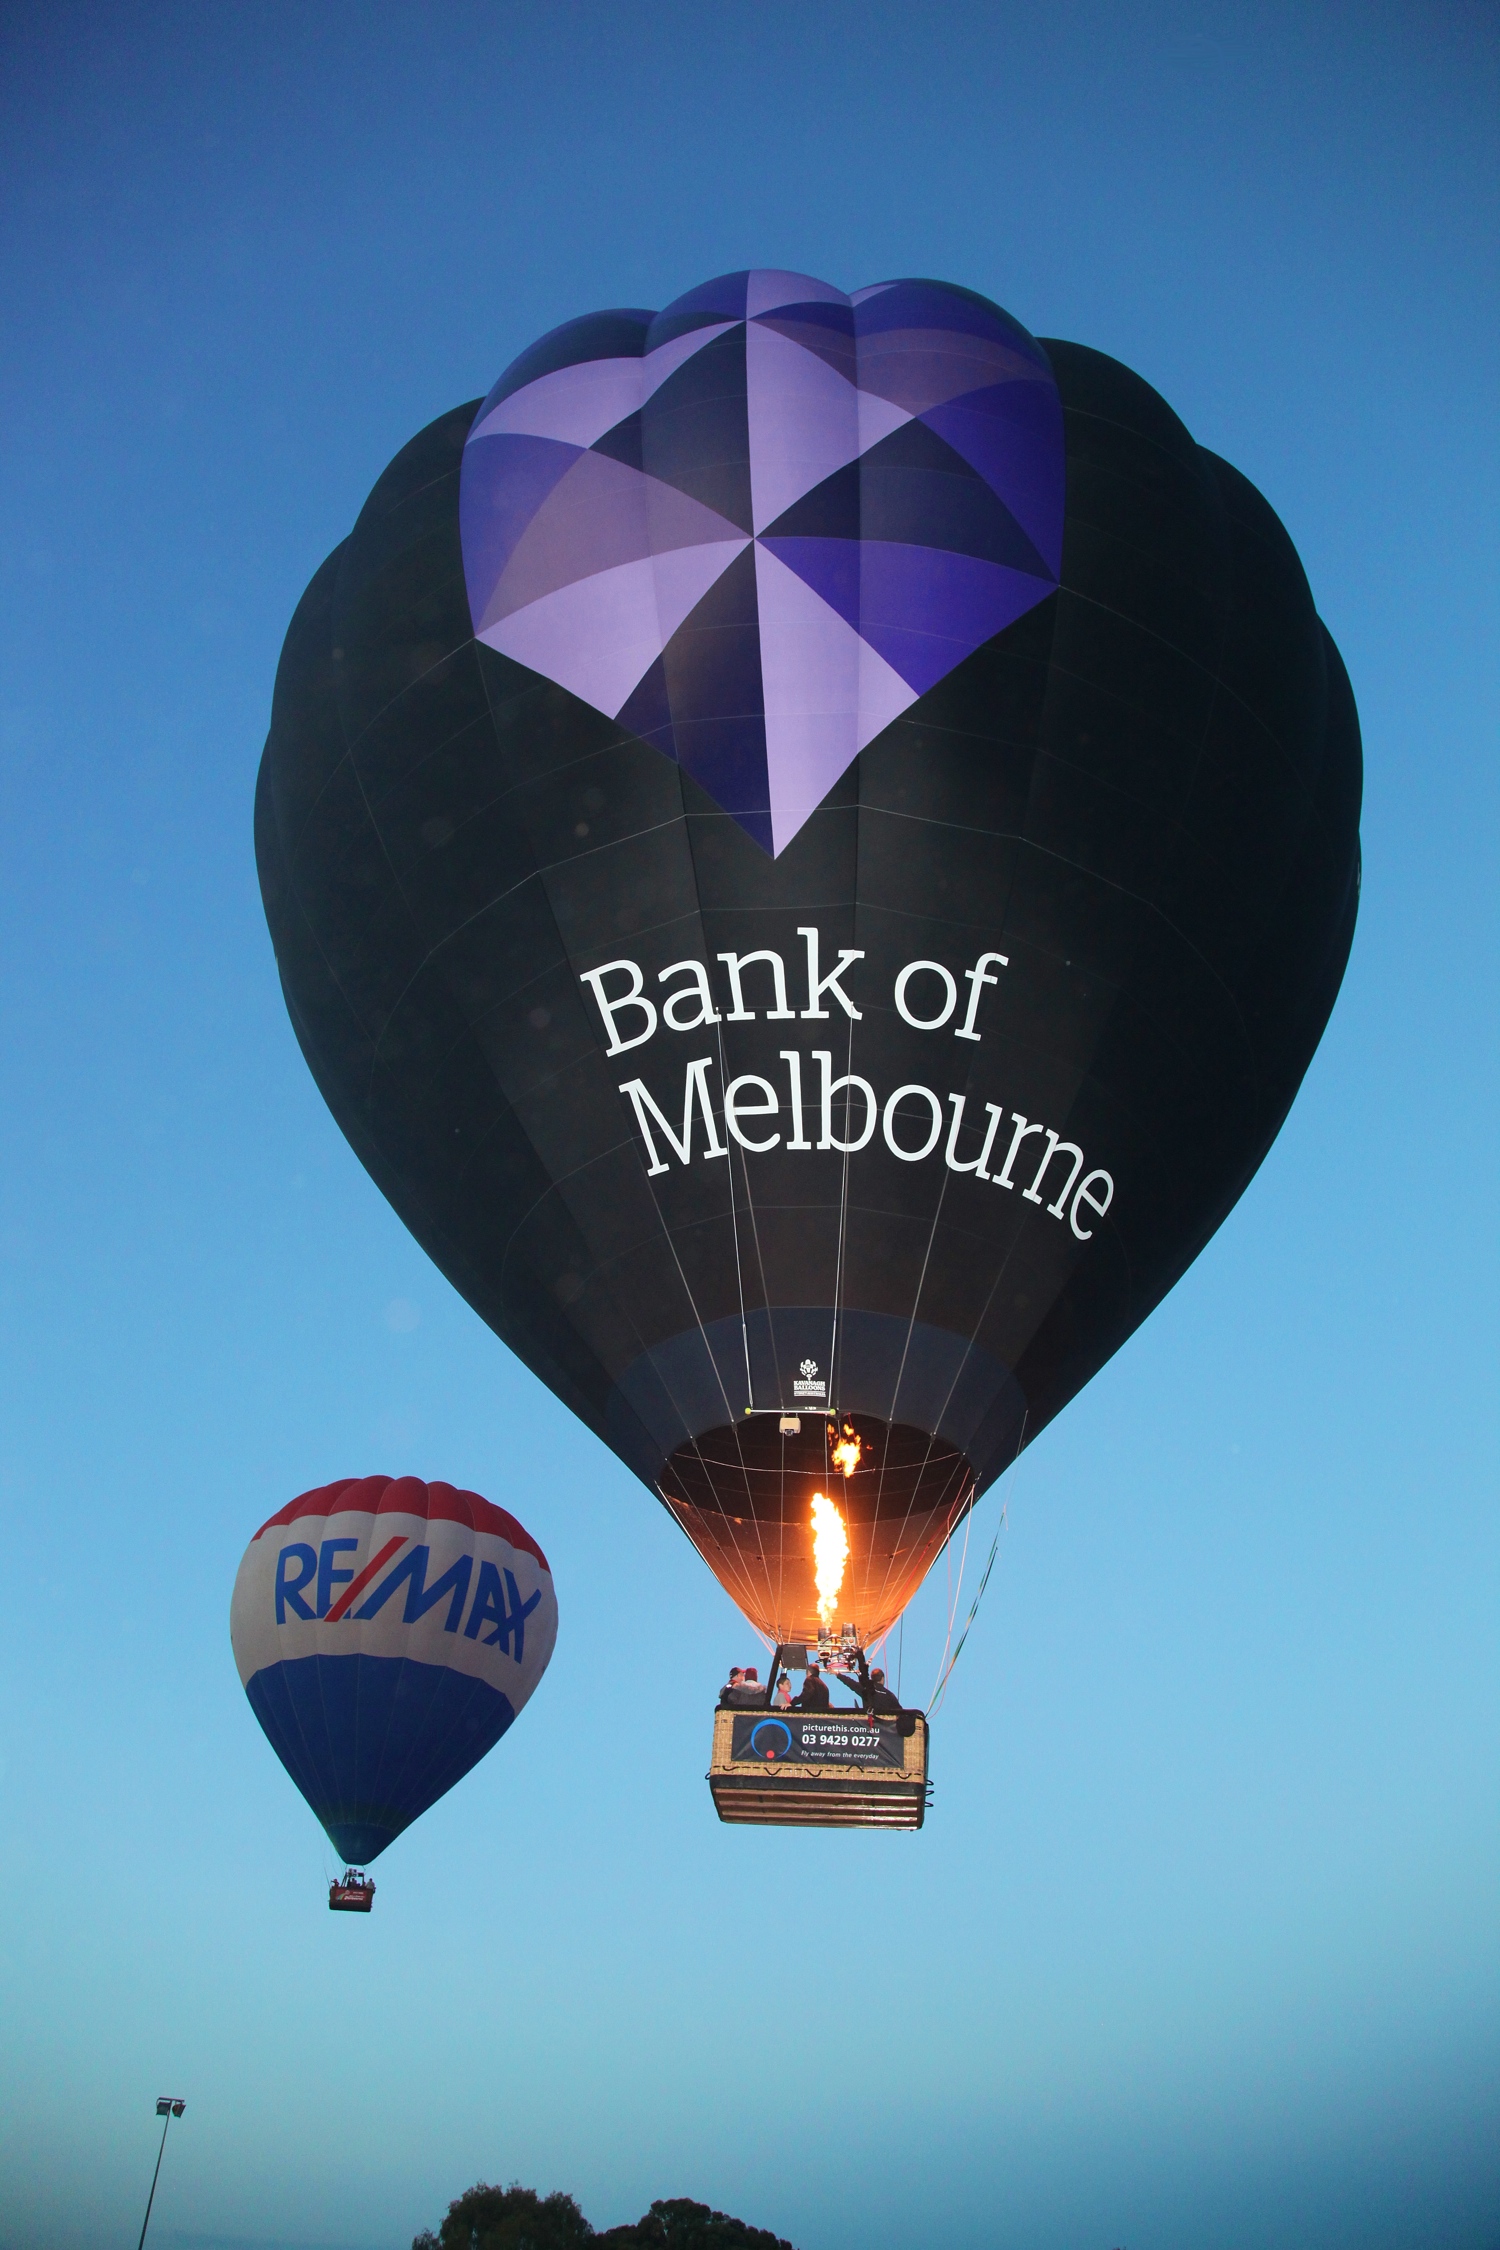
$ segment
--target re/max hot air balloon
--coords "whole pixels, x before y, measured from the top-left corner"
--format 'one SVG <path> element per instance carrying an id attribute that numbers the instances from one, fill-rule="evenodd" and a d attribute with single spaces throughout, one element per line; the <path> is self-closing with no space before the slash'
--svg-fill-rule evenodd
<path id="1" fill-rule="evenodd" d="M 889 1630 L 963 1511 L 1114 1352 L 1178 1278 L 1244 1191 L 1287 1112 L 1337 995 L 1358 907 L 1361 748 L 1350 686 L 1286 532 L 1263 498 L 1123 365 L 1078 345 L 1037 340 L 987 299 L 927 280 L 843 292 L 799 274 L 760 271 L 719 278 L 660 312 L 617 310 L 570 322 L 521 355 L 486 397 L 438 419 L 401 451 L 305 594 L 285 642 L 256 802 L 259 873 L 288 1007 L 310 1069 L 353 1147 L 432 1258 L 499 1335 L 669 1508 L 750 1620 L 781 1644 L 846 1627 L 862 1646 Z M 820 1588 L 812 1504 L 837 1502 Z M 858 1465 L 828 1482 L 846 1435 Z"/>
<path id="2" fill-rule="evenodd" d="M 539 1546 L 512 1516 L 472 1492 L 411 1477 L 347 1479 L 306 1493 L 272 1516 L 253 1537 L 239 1568 L 230 1610 L 235 1661 L 250 1704 L 276 1753 L 350 1869 L 329 1895 L 332 1906 L 368 1911 L 374 1887 L 357 1873 L 497 1744 L 532 1694 L 551 1656 L 558 1625 L 551 1573 Z"/>

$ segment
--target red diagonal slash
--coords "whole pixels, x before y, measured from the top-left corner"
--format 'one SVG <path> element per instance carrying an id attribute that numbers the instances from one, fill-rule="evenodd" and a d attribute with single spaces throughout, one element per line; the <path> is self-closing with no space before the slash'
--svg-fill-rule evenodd
<path id="1" fill-rule="evenodd" d="M 365 1566 L 345 1589 L 338 1600 L 327 1612 L 326 1622 L 336 1622 L 343 1618 L 356 1598 L 405 1542 L 405 1535 L 397 1535 L 388 1541 L 376 1556 Z"/>

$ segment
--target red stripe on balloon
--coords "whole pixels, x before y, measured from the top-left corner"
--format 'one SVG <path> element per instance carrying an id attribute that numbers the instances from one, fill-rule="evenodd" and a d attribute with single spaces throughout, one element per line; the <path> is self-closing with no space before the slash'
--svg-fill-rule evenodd
<path id="1" fill-rule="evenodd" d="M 310 1516 L 328 1517 L 340 1513 L 407 1513 L 429 1522 L 455 1521 L 476 1532 L 495 1534 L 517 1549 L 532 1554 L 543 1569 L 551 1569 L 537 1542 L 513 1516 L 475 1493 L 440 1482 L 426 1484 L 415 1478 L 376 1477 L 344 1480 L 304 1493 L 271 1516 L 254 1535 L 257 1539 L 270 1530 Z"/>
<path id="2" fill-rule="evenodd" d="M 339 1599 L 327 1613 L 327 1622 L 336 1622 L 342 1619 L 355 1599 L 405 1542 L 405 1535 L 398 1535 L 390 1540 L 345 1589 Z"/>

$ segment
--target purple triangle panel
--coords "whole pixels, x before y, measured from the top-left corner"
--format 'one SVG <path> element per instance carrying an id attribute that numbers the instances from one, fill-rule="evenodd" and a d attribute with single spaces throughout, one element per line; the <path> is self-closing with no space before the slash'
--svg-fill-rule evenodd
<path id="1" fill-rule="evenodd" d="M 591 450 L 638 471 L 643 471 L 642 435 L 644 410 L 638 407 L 592 442 Z"/>
<path id="2" fill-rule="evenodd" d="M 717 804 L 769 852 L 774 852 L 764 717 L 756 713 L 674 723 L 673 732 L 678 762 Z"/>
<path id="3" fill-rule="evenodd" d="M 544 334 L 509 364 L 488 394 L 476 418 L 477 427 L 501 401 L 540 378 L 564 368 L 600 360 L 639 357 L 646 348 L 647 334 L 655 315 L 640 308 L 618 308 L 576 318 Z"/>
<path id="4" fill-rule="evenodd" d="M 986 388 L 925 410 L 920 418 L 970 463 L 1002 500 L 1056 578 L 1060 575 L 1065 492 L 1062 472 L 1064 439 L 1061 405 L 1054 383 L 1019 379 Z"/>
<path id="5" fill-rule="evenodd" d="M 674 756 L 719 805 L 758 836 L 761 825 L 770 836 L 770 793 L 767 768 L 759 615 L 753 546 L 748 546 L 709 589 L 666 644 L 659 666 Z M 652 719 L 651 703 L 661 691 L 643 681 L 619 715 L 636 732 L 635 714 Z M 657 701 L 652 738 L 664 731 Z"/>
<path id="6" fill-rule="evenodd" d="M 925 330 L 894 330 L 872 338 L 859 339 L 859 386 L 918 415 L 951 399 L 994 384 L 1034 377 L 1034 369 L 1002 338 L 964 337 L 957 340 Z"/>
<path id="7" fill-rule="evenodd" d="M 677 755 L 664 659 L 659 655 L 648 668 L 616 716 L 621 727 L 644 740 L 676 762 Z"/>
<path id="8" fill-rule="evenodd" d="M 986 480 L 921 418 L 908 418 L 856 459 L 805 493 L 762 529 L 770 537 L 862 538 L 891 543 L 952 549 L 1023 571 L 1047 576 L 1047 566 L 1017 521 Z"/>
<path id="9" fill-rule="evenodd" d="M 744 831 L 770 859 L 778 856 L 774 836 L 774 828 L 771 814 L 768 810 L 763 812 L 744 812 L 731 815 Z"/>
<path id="10" fill-rule="evenodd" d="M 751 274 L 747 271 L 718 277 L 684 294 L 652 318 L 646 349 L 655 349 L 665 342 L 715 321 L 744 321 Z"/>
<path id="11" fill-rule="evenodd" d="M 460 537 L 471 616 L 478 627 L 498 582 L 530 522 L 583 450 L 578 447 L 543 438 L 503 435 L 471 441 L 466 448 L 460 485 Z"/>
<path id="12" fill-rule="evenodd" d="M 1002 565 L 958 553 L 864 542 L 861 567 L 861 634 L 919 694 L 925 693 L 972 652 L 1056 592 L 1052 583 Z"/>
<path id="13" fill-rule="evenodd" d="M 529 662 L 679 762 L 768 852 L 783 849 L 874 729 L 1053 590 L 1060 556 L 1064 485 L 1063 422 L 1046 353 L 1007 313 L 972 292 L 929 280 L 897 280 L 849 295 L 808 275 L 759 269 L 716 277 L 658 312 L 608 311 L 558 328 L 514 362 L 482 408 L 465 449 L 459 506 L 463 559 L 476 630 L 493 646 Z"/>
<path id="14" fill-rule="evenodd" d="M 793 308 L 763 316 L 755 325 L 774 331 L 825 362 L 853 386 L 858 382 L 857 350 L 852 309 L 819 305 Z"/>
<path id="15" fill-rule="evenodd" d="M 736 538 L 736 527 L 681 492 L 591 450 L 581 454 L 537 510 L 512 555 L 482 618 L 486 626 L 566 585 L 597 578 L 620 565 L 662 557 L 687 547 L 712 546 Z"/>
<path id="16" fill-rule="evenodd" d="M 848 299 L 842 291 L 806 275 L 783 269 L 752 269 L 746 276 L 745 311 L 752 318 L 793 305 L 822 304 L 848 311 Z"/>
<path id="17" fill-rule="evenodd" d="M 968 655 L 1056 590 L 1049 581 L 990 562 L 945 550 L 877 542 L 768 537 L 761 543 L 836 610 L 918 695 L 926 692 Z"/>
<path id="18" fill-rule="evenodd" d="M 859 336 L 873 338 L 892 330 L 933 330 L 952 336 L 966 335 L 1004 343 L 1046 379 L 1051 380 L 1050 362 L 1034 337 L 997 304 L 957 285 L 924 280 L 900 280 L 856 293 L 854 300 Z"/>
<path id="19" fill-rule="evenodd" d="M 767 535 L 758 542 L 785 564 L 858 633 L 860 629 L 861 542 L 857 538 Z"/>
<path id="20" fill-rule="evenodd" d="M 747 269 L 721 275 L 682 294 L 660 313 L 653 317 L 653 328 L 661 322 L 699 313 L 720 319 L 741 320 L 745 318 L 751 271 Z M 651 348 L 662 339 L 654 333 L 647 348 Z"/>
<path id="21" fill-rule="evenodd" d="M 745 327 L 741 325 L 725 331 L 671 374 L 642 406 L 641 465 L 649 475 L 684 492 L 748 533 L 752 527 L 752 510 Z"/>

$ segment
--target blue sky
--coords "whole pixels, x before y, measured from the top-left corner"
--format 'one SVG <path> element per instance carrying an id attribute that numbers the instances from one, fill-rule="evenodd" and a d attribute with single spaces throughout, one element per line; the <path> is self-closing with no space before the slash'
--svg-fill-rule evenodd
<path id="1" fill-rule="evenodd" d="M 1500 2242 L 1496 1403 L 1496 307 L 1500 34 L 1478 5 L 1221 8 L 567 3 L 538 7 L 11 7 L 0 32 L 0 978 L 3 982 L 0 1691 L 0 2246 L 133 2242 L 154 2156 L 153 2096 L 186 2093 L 156 2208 L 161 2239 L 399 2250 L 476 2176 L 569 2187 L 600 2225 L 691 2193 L 823 2250 L 1253 2250 L 1460 2250 Z M 253 876 L 250 800 L 280 640 L 301 589 L 399 443 L 558 321 L 606 303 L 661 304 L 711 274 L 755 262 L 859 284 L 924 272 L 990 293 L 1035 332 L 1081 339 L 1135 365 L 1282 513 L 1355 682 L 1367 743 L 1364 904 L 1345 990 L 1285 1131 L 1240 1207 L 1174 1294 L 1016 1470 L 996 1575 L 935 1734 L 935 1812 L 915 1839 L 721 1830 L 704 1787 L 710 1689 L 744 1644 L 733 1612 L 660 1508 L 485 1332 L 403 1233 L 324 1113 L 285 1021 Z M 253 1724 L 228 1652 L 228 1591 L 249 1532 L 299 1489 L 373 1469 L 448 1476 L 516 1508 L 554 1561 L 564 1621 L 553 1669 L 510 1740 L 385 1857 L 369 1923 L 322 1909 L 327 1846 Z M 947 1611 L 936 1584 L 906 1630 L 907 1693 L 931 1682 Z"/>

